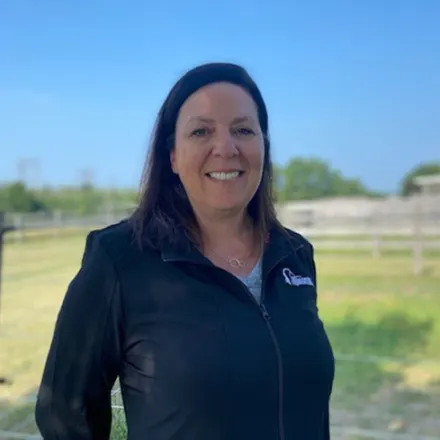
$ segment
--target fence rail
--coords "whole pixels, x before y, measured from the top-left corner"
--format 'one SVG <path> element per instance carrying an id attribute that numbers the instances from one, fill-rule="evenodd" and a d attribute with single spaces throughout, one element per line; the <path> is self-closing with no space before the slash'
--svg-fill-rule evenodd
<path id="1" fill-rule="evenodd" d="M 279 208 L 279 217 L 282 223 L 307 235 L 315 236 L 338 237 L 358 236 L 375 238 L 383 236 L 405 237 L 424 236 L 436 236 L 440 238 L 440 210 L 416 219 L 412 216 L 396 214 L 377 214 L 373 216 L 324 215 L 316 216 L 311 219 L 306 219 L 300 214 Z M 128 216 L 129 212 L 110 211 L 103 214 L 80 216 L 67 213 L 58 212 L 43 214 L 27 214 L 7 213 L 5 223 L 16 228 L 14 236 L 20 238 L 25 232 L 48 231 L 57 231 L 65 229 L 85 229 L 105 226 L 120 221 Z"/>
<path id="2" fill-rule="evenodd" d="M 411 252 L 413 256 L 413 271 L 416 276 L 424 272 L 424 252 L 440 252 L 440 205 L 432 207 L 428 212 L 372 212 L 344 215 L 303 210 L 293 210 L 287 206 L 278 206 L 278 215 L 283 224 L 301 233 L 312 241 L 317 250 L 357 250 L 370 253 L 375 257 L 380 257 L 383 252 Z M 127 217 L 129 211 L 112 211 L 108 210 L 104 213 L 85 217 L 59 212 L 47 214 L 7 214 L 7 223 L 14 226 L 15 230 L 7 235 L 6 240 L 19 243 L 29 238 L 39 236 L 51 236 L 56 237 L 62 234 L 99 228 L 118 222 Z"/>

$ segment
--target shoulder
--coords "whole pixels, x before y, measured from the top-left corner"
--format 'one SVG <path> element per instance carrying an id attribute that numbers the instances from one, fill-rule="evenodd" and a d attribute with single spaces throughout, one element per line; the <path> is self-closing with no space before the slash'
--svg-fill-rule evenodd
<path id="1" fill-rule="evenodd" d="M 122 221 L 103 228 L 90 231 L 87 237 L 87 245 L 94 245 L 102 248 L 112 256 L 129 251 L 135 248 L 135 237 L 132 231 L 132 228 L 127 220 Z"/>
<path id="2" fill-rule="evenodd" d="M 306 251 L 310 252 L 313 254 L 314 249 L 312 243 L 306 238 L 301 234 L 295 231 L 285 227 L 283 227 L 283 231 L 291 245 L 296 247 L 298 248 L 302 248 Z"/>
<path id="3" fill-rule="evenodd" d="M 90 231 L 86 240 L 86 246 L 83 259 L 84 260 L 93 256 L 97 257 L 99 255 L 100 260 L 107 260 L 107 263 L 111 264 L 117 272 L 123 272 L 126 268 L 135 266 L 136 261 L 147 258 L 157 258 L 156 252 L 148 249 L 141 249 L 136 239 L 133 229 L 128 219 L 103 228 Z"/>

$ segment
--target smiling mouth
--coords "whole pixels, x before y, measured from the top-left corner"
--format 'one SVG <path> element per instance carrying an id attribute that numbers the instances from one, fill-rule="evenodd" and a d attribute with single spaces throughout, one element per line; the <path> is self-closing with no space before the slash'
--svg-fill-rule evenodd
<path id="1" fill-rule="evenodd" d="M 234 180 L 240 177 L 244 174 L 244 171 L 240 171 L 236 170 L 238 171 L 222 172 L 214 172 L 206 173 L 206 176 L 213 180 L 222 181 L 227 181 Z"/>

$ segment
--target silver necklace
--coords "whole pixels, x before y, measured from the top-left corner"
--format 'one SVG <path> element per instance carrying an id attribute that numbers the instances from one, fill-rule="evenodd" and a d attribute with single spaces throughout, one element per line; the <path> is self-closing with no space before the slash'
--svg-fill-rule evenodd
<path id="1" fill-rule="evenodd" d="M 247 263 L 243 260 L 238 258 L 232 257 L 226 257 L 226 258 L 221 255 L 214 249 L 211 250 L 219 257 L 227 263 L 233 268 L 235 269 L 239 268 L 243 268 L 247 266 Z"/>
<path id="2" fill-rule="evenodd" d="M 235 257 L 224 257 L 220 254 L 213 248 L 211 248 L 214 253 L 223 260 L 230 265 L 233 269 L 243 268 L 248 266 L 248 264 L 244 259 L 240 259 Z M 253 253 L 253 251 L 256 249 L 254 248 L 245 259 L 249 259 Z M 260 244 L 259 247 L 260 249 Z"/>

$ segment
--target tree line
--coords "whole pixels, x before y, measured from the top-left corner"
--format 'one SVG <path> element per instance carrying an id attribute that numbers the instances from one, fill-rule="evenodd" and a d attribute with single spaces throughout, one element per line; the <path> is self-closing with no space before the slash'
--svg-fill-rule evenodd
<path id="1" fill-rule="evenodd" d="M 80 215 L 88 215 L 97 213 L 106 209 L 127 209 L 135 205 L 138 199 L 138 192 L 133 189 L 103 189 L 96 187 L 90 182 L 73 187 L 46 187 L 39 189 L 30 188 L 23 181 L 15 181 L 0 186 L 0 211 L 28 213 L 43 211 L 48 212 L 60 211 Z M 387 195 L 369 190 L 360 179 L 344 176 L 342 172 L 332 167 L 326 161 L 315 158 L 294 158 L 283 166 L 276 166 L 274 170 L 274 180 L 277 202 L 284 202 L 298 200 L 309 200 L 342 196 L 358 196 L 379 197 Z M 401 195 L 406 196 L 418 191 L 413 181 L 414 177 L 423 175 L 440 174 L 440 163 L 431 162 L 418 165 L 408 172 L 402 179 L 400 186 Z"/>

